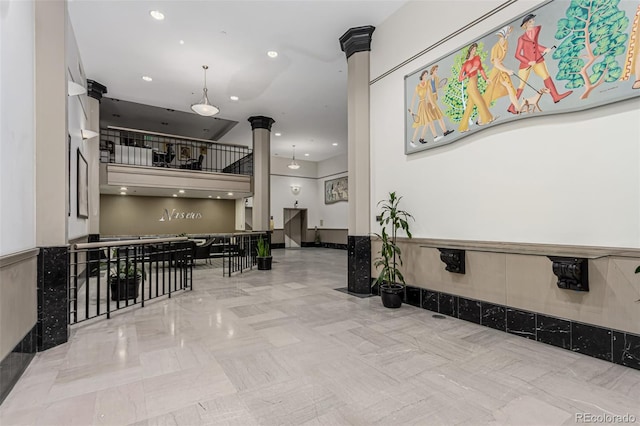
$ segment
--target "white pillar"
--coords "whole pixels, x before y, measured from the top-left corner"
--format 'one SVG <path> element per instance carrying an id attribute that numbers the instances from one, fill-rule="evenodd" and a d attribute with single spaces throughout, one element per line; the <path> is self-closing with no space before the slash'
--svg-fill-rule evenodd
<path id="1" fill-rule="evenodd" d="M 254 231 L 261 231 L 266 232 L 270 230 L 269 225 L 270 221 L 270 143 L 271 127 L 276 122 L 272 118 L 263 116 L 252 116 L 248 120 L 251 124 L 253 132 L 253 190 L 252 227 Z"/>

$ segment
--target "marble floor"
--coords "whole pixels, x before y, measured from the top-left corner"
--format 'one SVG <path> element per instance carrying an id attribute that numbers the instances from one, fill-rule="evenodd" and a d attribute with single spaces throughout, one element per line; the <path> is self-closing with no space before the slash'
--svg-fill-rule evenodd
<path id="1" fill-rule="evenodd" d="M 432 312 L 406 305 L 397 311 L 383 308 L 378 297 L 360 299 L 333 289 L 346 286 L 346 250 L 315 249 L 275 250 L 273 271 L 251 271 L 224 279 L 216 270 L 206 266 L 194 268 L 194 290 L 150 303 L 145 307 L 115 314 L 111 320 L 103 319 L 73 327 L 70 342 L 38 354 L 0 409 L 0 425 L 198 425 L 202 424 L 229 425 L 438 425 L 473 424 L 545 425 L 587 423 L 588 418 L 613 423 L 617 414 L 640 424 L 640 371 L 634 370 L 452 318 L 436 319 Z"/>

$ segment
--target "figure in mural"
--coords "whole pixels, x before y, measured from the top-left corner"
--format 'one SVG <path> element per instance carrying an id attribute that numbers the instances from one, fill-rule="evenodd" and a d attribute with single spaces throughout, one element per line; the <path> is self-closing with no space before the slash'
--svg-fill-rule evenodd
<path id="1" fill-rule="evenodd" d="M 519 37 L 515 55 L 516 59 L 520 60 L 520 65 L 518 75 L 520 83 L 515 96 L 518 100 L 524 89 L 530 74 L 531 70 L 543 80 L 545 86 L 549 91 L 553 99 L 554 103 L 556 103 L 573 93 L 571 90 L 560 94 L 557 90 L 554 83 L 549 74 L 545 61 L 544 56 L 552 50 L 539 44 L 538 39 L 542 26 L 535 26 L 535 14 L 528 14 L 523 18 L 521 27 L 525 32 Z M 507 110 L 516 115 L 519 111 L 512 105 Z"/>
<path id="2" fill-rule="evenodd" d="M 495 119 L 490 112 L 478 88 L 478 73 L 480 73 L 487 83 L 491 84 L 482 66 L 482 60 L 477 54 L 477 43 L 472 43 L 468 49 L 465 62 L 462 65 L 458 79 L 459 82 L 463 82 L 466 78 L 468 81 L 466 89 L 468 98 L 463 116 L 458 129 L 461 133 L 469 130 L 469 118 L 473 111 L 474 106 L 477 106 L 479 117 L 478 125 L 485 125 L 494 121 Z"/>
<path id="3" fill-rule="evenodd" d="M 423 144 L 427 142 L 425 140 L 427 127 L 430 127 L 431 131 L 435 139 L 435 128 L 432 121 L 427 111 L 427 92 L 429 84 L 428 79 L 428 71 L 426 70 L 420 74 L 420 81 L 417 85 L 413 94 L 409 111 L 413 118 L 413 122 L 412 127 L 415 129 L 412 137 L 410 143 L 412 147 L 416 147 L 415 141 L 421 128 L 422 132 L 418 141 Z M 416 98 L 418 98 L 417 113 L 413 113 L 414 109 L 413 109 Z"/>
<path id="4" fill-rule="evenodd" d="M 498 40 L 496 44 L 492 47 L 490 59 L 494 67 L 489 73 L 489 80 L 491 83 L 487 88 L 483 96 L 485 103 L 489 105 L 496 100 L 507 95 L 511 102 L 511 107 L 515 108 L 516 112 L 521 110 L 519 102 L 516 96 L 516 92 L 511 80 L 514 71 L 506 67 L 503 63 L 507 53 L 508 47 L 508 38 L 512 31 L 512 26 L 505 26 L 496 33 Z"/>
<path id="5" fill-rule="evenodd" d="M 560 61 L 558 65 L 559 70 L 556 76 L 557 80 L 567 80 L 565 87 L 572 89 L 583 87 L 586 89 L 579 99 L 587 99 L 592 91 L 603 83 L 611 83 L 617 81 L 622 75 L 622 67 L 618 64 L 616 56 L 624 54 L 628 36 L 625 32 L 629 22 L 625 12 L 618 8 L 619 0 L 596 1 L 584 0 L 572 0 L 566 12 L 566 17 L 558 20 L 558 28 L 555 38 L 563 41 L 553 55 L 553 58 Z"/>
<path id="6" fill-rule="evenodd" d="M 454 130 L 447 130 L 443 117 L 443 114 L 437 103 L 438 97 L 438 93 L 437 91 L 441 83 L 439 78 L 437 75 L 438 65 L 433 65 L 430 70 L 429 84 L 427 86 L 427 93 L 426 97 L 427 103 L 427 115 L 431 120 L 431 130 L 434 135 L 434 140 L 438 140 L 454 132 Z M 433 125 L 433 121 L 437 121 L 443 133 L 442 137 L 435 134 L 435 126 Z"/>
<path id="7" fill-rule="evenodd" d="M 623 77 L 620 79 L 624 81 L 628 80 L 633 72 L 635 80 L 632 86 L 633 89 L 640 89 L 640 62 L 638 58 L 640 55 L 640 5 L 639 5 L 636 12 L 631 30 L 625 64 Z"/>

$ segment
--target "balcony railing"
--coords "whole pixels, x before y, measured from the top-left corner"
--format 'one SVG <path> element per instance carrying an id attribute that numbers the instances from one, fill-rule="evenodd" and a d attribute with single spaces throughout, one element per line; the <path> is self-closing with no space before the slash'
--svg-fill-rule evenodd
<path id="1" fill-rule="evenodd" d="M 144 308 L 145 302 L 163 296 L 171 297 L 174 292 L 192 289 L 193 251 L 193 244 L 184 237 L 173 238 L 133 240 L 76 244 L 70 250 L 68 297 L 69 309 L 69 325 L 102 316 L 110 317 L 112 312 L 139 304 Z"/>
<path id="2" fill-rule="evenodd" d="M 101 162 L 119 164 L 154 167 L 162 167 L 187 170 L 249 175 L 253 175 L 253 158 L 251 148 L 239 145 L 222 144 L 202 139 L 193 139 L 172 135 L 115 127 L 107 127 L 100 130 Z"/>

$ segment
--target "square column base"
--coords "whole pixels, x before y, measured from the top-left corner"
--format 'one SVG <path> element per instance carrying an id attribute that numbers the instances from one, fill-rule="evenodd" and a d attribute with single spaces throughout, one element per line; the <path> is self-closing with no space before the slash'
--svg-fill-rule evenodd
<path id="1" fill-rule="evenodd" d="M 348 291 L 357 294 L 371 294 L 371 241 L 369 236 L 359 236 L 349 235 L 347 248 L 348 252 Z"/>

